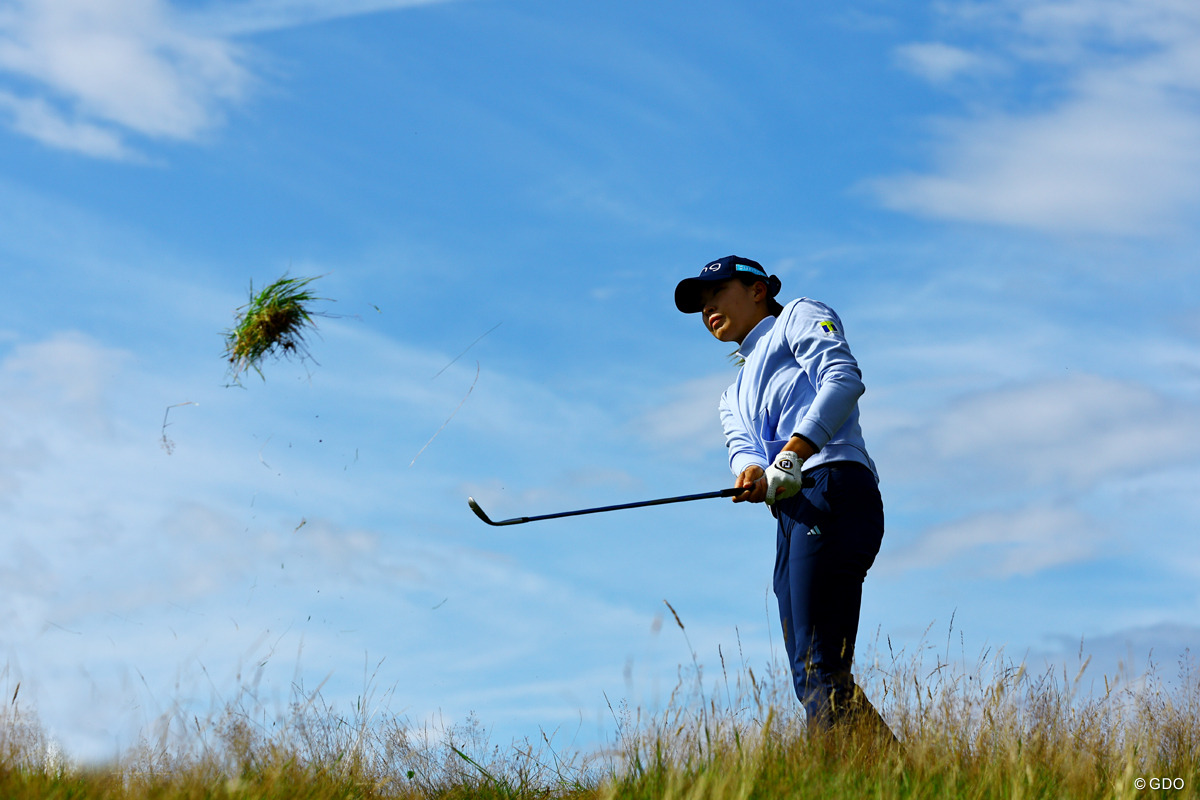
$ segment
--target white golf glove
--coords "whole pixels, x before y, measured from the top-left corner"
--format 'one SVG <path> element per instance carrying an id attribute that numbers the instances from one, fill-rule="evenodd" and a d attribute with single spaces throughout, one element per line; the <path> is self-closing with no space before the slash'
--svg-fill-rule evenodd
<path id="1" fill-rule="evenodd" d="M 796 453 L 784 449 L 776 457 L 773 464 L 765 471 L 765 477 L 768 483 L 765 501 L 767 505 L 772 505 L 777 501 L 786 499 L 795 495 L 801 491 L 802 485 L 802 476 L 801 469 L 804 459 Z"/>

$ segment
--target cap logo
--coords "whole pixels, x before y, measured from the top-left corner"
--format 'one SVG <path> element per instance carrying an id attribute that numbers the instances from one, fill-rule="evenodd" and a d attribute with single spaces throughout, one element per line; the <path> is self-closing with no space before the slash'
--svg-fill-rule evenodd
<path id="1" fill-rule="evenodd" d="M 720 271 L 723 265 L 719 261 L 711 263 L 706 266 L 701 270 L 701 274 L 711 271 Z"/>
<path id="2" fill-rule="evenodd" d="M 762 276 L 763 277 L 767 277 L 766 273 L 759 269 L 749 265 L 737 264 L 735 267 L 737 271 L 749 272 L 753 274 Z"/>

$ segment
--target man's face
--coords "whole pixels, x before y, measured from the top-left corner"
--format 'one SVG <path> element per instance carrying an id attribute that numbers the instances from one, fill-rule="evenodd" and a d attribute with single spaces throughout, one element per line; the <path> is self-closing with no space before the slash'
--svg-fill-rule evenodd
<path id="1" fill-rule="evenodd" d="M 714 337 L 721 341 L 741 343 L 748 334 L 767 314 L 765 285 L 760 282 L 748 286 L 736 279 L 729 279 L 701 289 L 700 298 L 702 305 L 701 315 L 704 325 Z"/>

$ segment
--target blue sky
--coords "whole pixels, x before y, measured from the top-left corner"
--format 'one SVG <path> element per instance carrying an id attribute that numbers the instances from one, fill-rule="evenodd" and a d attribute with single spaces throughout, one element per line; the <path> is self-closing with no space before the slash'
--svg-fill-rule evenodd
<path id="1" fill-rule="evenodd" d="M 824 11 L 783 3 L 242 0 L 11 0 L 0 5 L 0 573 L 0 675 L 71 754 L 103 759 L 169 719 L 220 706 L 251 685 L 266 708 L 284 708 L 295 683 L 342 704 L 373 691 L 414 723 L 456 724 L 473 712 L 497 740 L 558 730 L 557 744 L 590 747 L 613 734 L 606 696 L 654 709 L 695 656 L 712 675 L 722 653 L 762 666 L 780 649 L 769 586 L 775 535 L 767 512 L 717 500 L 491 530 L 464 503 L 471 494 L 497 519 L 730 486 L 715 401 L 734 373 L 727 347 L 672 307 L 673 286 L 713 258 L 737 252 L 781 276 L 784 296 L 812 296 L 836 307 L 864 372 L 863 429 L 881 474 L 889 531 L 865 589 L 862 636 L 917 654 L 953 626 L 967 657 L 1001 648 L 1014 658 L 1076 658 L 1082 640 L 1099 673 L 1154 658 L 1169 665 L 1199 639 L 1200 288 L 1195 261 L 1200 184 L 1200 9 L 1175 0 L 852 1 Z M 309 364 L 283 363 L 228 389 L 220 339 L 248 290 L 286 272 L 309 277 L 328 302 Z M 688 641 L 673 625 L 664 598 L 682 615 Z"/>

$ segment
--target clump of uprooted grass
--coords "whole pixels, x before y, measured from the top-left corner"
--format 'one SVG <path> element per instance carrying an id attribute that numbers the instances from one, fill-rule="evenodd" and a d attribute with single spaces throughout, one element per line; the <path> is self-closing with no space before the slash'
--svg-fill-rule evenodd
<path id="1" fill-rule="evenodd" d="M 1058 669 L 1039 672 L 986 655 L 969 668 L 923 653 L 894 656 L 886 663 L 874 653 L 861 660 L 859 680 L 900 739 L 895 747 L 871 732 L 851 727 L 821 735 L 809 734 L 782 670 L 745 668 L 731 680 L 721 655 L 721 673 L 711 681 L 697 660 L 685 671 L 664 710 L 651 713 L 617 702 L 612 708 L 617 727 L 609 749 L 589 754 L 559 752 L 549 736 L 496 748 L 477 720 L 437 730 L 412 724 L 359 703 L 346 714 L 299 690 L 285 710 L 267 714 L 249 694 L 204 721 L 178 713 L 116 764 L 103 768 L 63 767 L 29 718 L 0 711 L 0 797 L 155 798 L 195 797 L 318 798 L 764 798 L 1114 798 L 1195 796 L 1200 774 L 1200 683 L 1190 662 L 1181 662 L 1177 677 L 1164 681 L 1153 672 L 1136 680 L 1086 679 L 1086 663 L 1072 676 Z M 1182 781 L 1183 790 L 1142 792 L 1136 780 L 1156 777 Z"/>
<path id="2" fill-rule="evenodd" d="M 308 285 L 318 277 L 294 278 L 285 275 L 256 292 L 251 283 L 249 303 L 237 309 L 235 325 L 225 333 L 226 345 L 225 355 L 230 365 L 231 382 L 239 384 L 241 375 L 248 369 L 252 369 L 265 379 L 261 366 L 266 359 L 295 357 L 311 359 L 305 340 L 306 333 L 315 329 L 314 317 L 324 315 L 311 309 L 312 304 L 323 299 L 315 295 Z"/>

